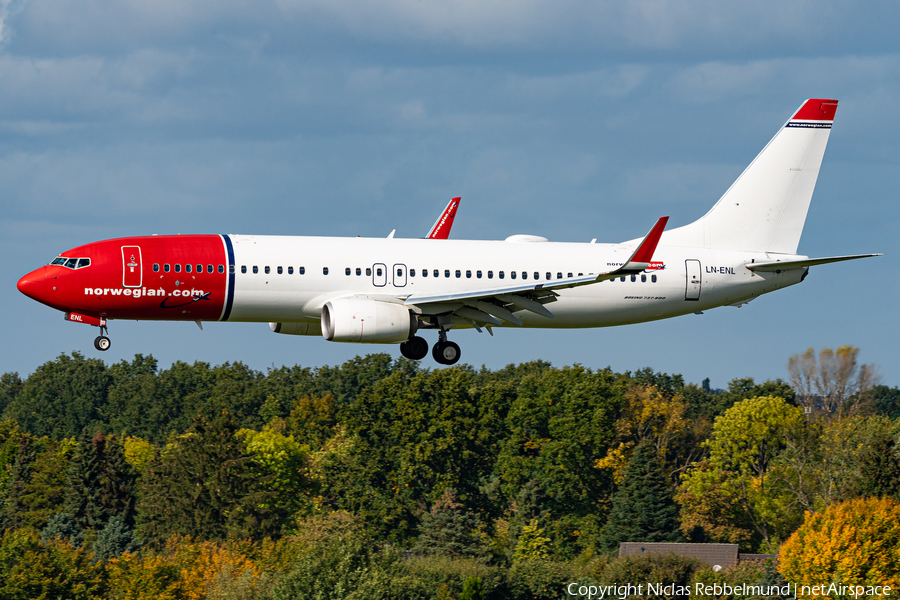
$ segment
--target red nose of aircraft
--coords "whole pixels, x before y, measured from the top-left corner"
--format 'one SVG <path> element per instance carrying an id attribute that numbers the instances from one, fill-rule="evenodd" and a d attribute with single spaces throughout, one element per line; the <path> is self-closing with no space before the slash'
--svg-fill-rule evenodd
<path id="1" fill-rule="evenodd" d="M 31 298 L 40 302 L 47 302 L 46 293 L 48 282 L 47 267 L 43 266 L 23 276 L 17 283 L 17 287 L 20 292 Z"/>

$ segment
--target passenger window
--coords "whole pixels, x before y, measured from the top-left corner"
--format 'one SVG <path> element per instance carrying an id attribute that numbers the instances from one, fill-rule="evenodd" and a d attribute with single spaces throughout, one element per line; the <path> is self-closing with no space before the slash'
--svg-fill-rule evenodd
<path id="1" fill-rule="evenodd" d="M 635 282 L 636 280 L 636 275 L 634 274 L 633 273 L 630 277 L 631 282 Z"/>
<path id="2" fill-rule="evenodd" d="M 493 277 L 493 271 L 489 270 L 487 273 L 487 277 L 488 279 L 492 279 Z"/>
<path id="3" fill-rule="evenodd" d="M 647 280 L 647 278 L 645 274 L 642 274 L 641 277 L 641 282 L 646 282 Z"/>
<path id="4" fill-rule="evenodd" d="M 504 279 L 505 275 L 504 271 L 499 271 L 498 274 L 499 279 Z"/>
<path id="5" fill-rule="evenodd" d="M 305 267 L 301 266 L 300 268 L 299 266 L 298 273 L 301 275 L 305 274 Z"/>
<path id="6" fill-rule="evenodd" d="M 403 268 L 398 268 L 396 273 L 397 277 L 402 277 L 403 272 L 402 269 Z"/>
<path id="7" fill-rule="evenodd" d="M 77 268 L 81 268 L 86 267 L 90 265 L 90 259 L 88 258 L 79 258 Z"/>
<path id="8" fill-rule="evenodd" d="M 219 272 L 217 273 L 224 274 L 225 270 L 224 265 L 220 264 L 217 266 L 217 270 Z"/>
<path id="9" fill-rule="evenodd" d="M 439 277 L 439 271 L 438 269 L 434 269 L 433 272 L 433 277 Z"/>
<path id="10" fill-rule="evenodd" d="M 175 264 L 174 267 L 174 272 L 176 273 L 180 273 L 181 271 L 181 264 Z"/>
<path id="11" fill-rule="evenodd" d="M 416 270 L 414 269 L 410 269 L 410 276 L 413 277 L 415 276 Z"/>
<path id="12" fill-rule="evenodd" d="M 447 269 L 445 271 L 445 278 L 449 278 L 450 276 L 450 271 L 451 270 Z"/>
<path id="13" fill-rule="evenodd" d="M 271 269 L 270 268 L 269 266 L 265 266 L 264 269 L 265 274 L 270 274 Z"/>
<path id="14" fill-rule="evenodd" d="M 518 274 L 514 271 L 512 271 L 510 275 L 511 277 L 511 279 L 516 279 L 517 275 Z"/>
<path id="15" fill-rule="evenodd" d="M 252 270 L 253 274 L 258 274 L 258 266 L 253 265 Z"/>
<path id="16" fill-rule="evenodd" d="M 280 274 L 278 275 L 283 274 L 283 270 L 282 266 L 278 266 L 277 269 L 277 273 Z"/>
<path id="17" fill-rule="evenodd" d="M 207 272 L 209 273 L 213 273 L 214 269 L 212 264 L 208 264 L 207 267 Z"/>
<path id="18" fill-rule="evenodd" d="M 346 276 L 350 276 L 351 274 L 351 269 L 350 267 L 346 267 L 345 270 L 345 274 Z"/>
<path id="19" fill-rule="evenodd" d="M 170 268 L 170 264 L 166 263 L 163 268 L 164 270 L 164 272 L 170 272 L 171 266 Z"/>
<path id="20" fill-rule="evenodd" d="M 481 277 L 482 279 L 482 271 L 480 270 L 479 269 L 476 273 L 476 277 L 480 279 Z"/>
<path id="21" fill-rule="evenodd" d="M 235 265 L 229 265 L 229 274 L 234 274 L 235 272 Z"/>
<path id="22" fill-rule="evenodd" d="M 191 273 L 192 271 L 192 265 L 190 264 L 186 264 L 185 267 L 185 272 L 187 273 Z"/>
<path id="23" fill-rule="evenodd" d="M 522 271 L 522 277 L 523 279 L 527 279 L 528 275 L 527 272 Z"/>
<path id="24" fill-rule="evenodd" d="M 623 277 L 620 277 L 620 281 L 623 282 L 627 281 L 625 276 L 621 276 Z"/>
<path id="25" fill-rule="evenodd" d="M 293 266 L 289 266 L 287 270 L 288 270 L 288 274 L 291 275 L 294 273 L 294 268 Z"/>
<path id="26" fill-rule="evenodd" d="M 329 270 L 328 267 L 323 267 L 323 275 L 328 275 Z"/>
<path id="27" fill-rule="evenodd" d="M 361 268 L 357 267 L 355 271 L 355 272 L 357 276 L 361 276 L 362 272 Z"/>
<path id="28" fill-rule="evenodd" d="M 459 270 L 455 270 L 455 274 L 456 278 L 460 278 L 461 276 L 461 271 Z"/>
<path id="29" fill-rule="evenodd" d="M 381 268 L 377 268 L 376 271 L 376 275 L 380 277 L 382 274 L 383 273 Z"/>
<path id="30" fill-rule="evenodd" d="M 569 278 L 573 277 L 573 273 L 569 272 L 568 274 L 567 272 L 567 277 Z"/>
<path id="31" fill-rule="evenodd" d="M 580 272 L 579 271 L 578 276 L 583 276 L 583 274 L 584 273 Z"/>
<path id="32" fill-rule="evenodd" d="M 656 283 L 657 281 L 657 276 L 658 275 L 655 274 L 651 275 L 651 281 L 652 283 Z"/>
<path id="33" fill-rule="evenodd" d="M 558 272 L 557 275 L 557 279 L 562 279 L 563 277 L 562 273 L 560 272 Z M 548 272 L 548 280 L 550 274 Z"/>
<path id="34" fill-rule="evenodd" d="M 371 268 L 366 268 L 366 276 L 371 276 Z"/>
<path id="35" fill-rule="evenodd" d="M 422 269 L 422 276 L 424 277 L 428 277 L 428 270 L 426 269 Z"/>
<path id="36" fill-rule="evenodd" d="M 199 273 L 197 274 L 203 273 L 203 267 L 201 264 L 197 264 L 196 267 L 196 273 Z"/>
<path id="37" fill-rule="evenodd" d="M 153 266 L 153 271 L 155 272 L 159 272 L 159 265 L 158 263 L 154 263 Z"/>
<path id="38" fill-rule="evenodd" d="M 466 276 L 467 278 L 471 278 L 471 270 L 466 270 Z"/>
<path id="39" fill-rule="evenodd" d="M 241 268 L 241 272 L 242 274 L 246 274 L 247 273 L 247 269 L 246 265 L 242 265 Z"/>

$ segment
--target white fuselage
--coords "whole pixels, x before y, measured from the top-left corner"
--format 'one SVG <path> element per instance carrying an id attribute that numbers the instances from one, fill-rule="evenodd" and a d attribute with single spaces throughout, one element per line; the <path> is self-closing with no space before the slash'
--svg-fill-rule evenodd
<path id="1" fill-rule="evenodd" d="M 411 303 L 414 312 L 416 296 L 474 291 L 527 282 L 544 282 L 567 277 L 608 272 L 627 259 L 634 248 L 633 243 L 617 244 L 360 238 L 256 236 L 233 235 L 235 266 L 234 303 L 229 321 L 282 322 L 317 322 L 326 301 L 353 296 Z M 665 235 L 654 255 L 654 270 L 576 288 L 559 290 L 557 300 L 546 305 L 556 318 L 551 319 L 525 310 L 516 313 L 526 327 L 559 328 L 603 327 L 655 320 L 740 303 L 759 295 L 800 282 L 808 269 L 799 267 L 779 273 L 749 271 L 744 264 L 769 260 L 765 253 L 665 246 Z M 468 326 L 464 320 L 456 320 L 457 327 Z"/>

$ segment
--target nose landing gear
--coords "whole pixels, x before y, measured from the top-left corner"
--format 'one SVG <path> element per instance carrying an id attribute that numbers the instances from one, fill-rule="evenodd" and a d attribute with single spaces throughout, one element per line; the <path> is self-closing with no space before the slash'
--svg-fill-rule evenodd
<path id="1" fill-rule="evenodd" d="M 108 335 L 108 330 L 105 325 L 100 325 L 101 335 L 94 339 L 94 344 L 95 348 L 100 351 L 105 351 L 109 349 L 111 345 L 111 341 Z"/>

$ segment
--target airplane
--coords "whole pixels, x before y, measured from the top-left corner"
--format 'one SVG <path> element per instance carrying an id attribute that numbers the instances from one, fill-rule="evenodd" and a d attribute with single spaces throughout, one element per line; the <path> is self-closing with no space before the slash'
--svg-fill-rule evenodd
<path id="1" fill-rule="evenodd" d="M 65 320 L 100 327 L 94 346 L 101 351 L 109 349 L 108 323 L 115 319 L 195 321 L 202 330 L 202 321 L 267 322 L 274 333 L 325 337 L 326 341 L 400 345 L 401 355 L 414 360 L 424 359 L 430 346 L 417 332 L 436 329 L 439 338 L 431 350 L 435 362 L 448 366 L 460 360 L 460 347 L 447 338 L 450 330 L 518 327 L 541 328 L 581 328 L 614 326 L 670 318 L 724 306 L 740 306 L 761 295 L 802 282 L 812 266 L 880 255 L 865 254 L 812 258 L 796 253 L 837 106 L 837 100 L 809 99 L 800 106 L 707 214 L 690 224 L 666 231 L 667 217 L 660 218 L 646 236 L 618 243 L 558 243 L 533 235 L 513 235 L 502 241 L 276 236 L 233 234 L 207 235 L 157 235 L 104 240 L 72 248 L 17 281 L 20 292 L 65 314 Z M 430 233 L 442 231 L 440 218 Z"/>

